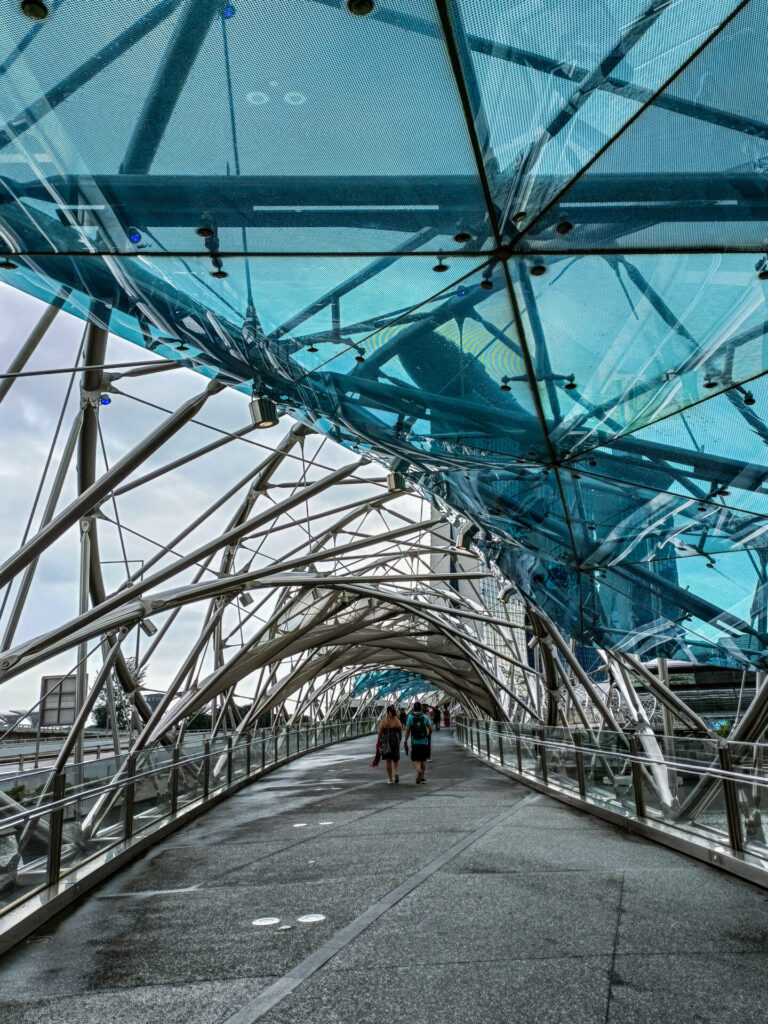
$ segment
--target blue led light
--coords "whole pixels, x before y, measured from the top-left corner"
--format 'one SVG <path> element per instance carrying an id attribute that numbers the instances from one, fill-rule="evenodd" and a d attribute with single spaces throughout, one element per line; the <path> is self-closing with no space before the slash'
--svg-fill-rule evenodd
<path id="1" fill-rule="evenodd" d="M 466 288 L 462 287 L 461 287 L 457 289 L 457 295 L 460 297 L 466 295 Z"/>
<path id="2" fill-rule="evenodd" d="M 102 395 L 100 399 L 100 404 L 104 406 L 111 404 L 111 399 L 110 397 L 106 395 Z"/>
<path id="3" fill-rule="evenodd" d="M 235 9 L 233 5 L 227 5 L 223 11 L 223 18 L 228 20 L 233 17 L 235 13 Z"/>
<path id="4" fill-rule="evenodd" d="M 141 233 L 135 229 L 131 229 L 129 235 L 129 239 L 131 243 L 135 244 L 141 241 Z"/>

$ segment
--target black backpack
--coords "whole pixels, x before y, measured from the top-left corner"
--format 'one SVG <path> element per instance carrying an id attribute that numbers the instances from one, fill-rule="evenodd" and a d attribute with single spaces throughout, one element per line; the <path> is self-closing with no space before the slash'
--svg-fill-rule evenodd
<path id="1" fill-rule="evenodd" d="M 411 727 L 411 737 L 414 742 L 421 742 L 426 740 L 428 736 L 428 728 L 426 720 L 423 714 L 414 712 Z"/>

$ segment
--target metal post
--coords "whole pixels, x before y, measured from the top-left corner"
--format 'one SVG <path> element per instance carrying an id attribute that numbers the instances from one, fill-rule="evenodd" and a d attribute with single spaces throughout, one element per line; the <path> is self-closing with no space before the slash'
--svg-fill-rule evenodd
<path id="1" fill-rule="evenodd" d="M 490 744 L 490 735 L 491 727 L 489 723 L 486 727 L 485 735 L 486 741 L 486 752 L 489 763 L 491 759 Z"/>
<path id="2" fill-rule="evenodd" d="M 179 747 L 175 746 L 172 753 L 172 765 L 170 779 L 170 811 L 171 815 L 175 814 L 178 808 L 179 771 L 178 766 L 180 755 Z"/>
<path id="3" fill-rule="evenodd" d="M 539 744 L 539 756 L 543 781 L 545 785 L 548 785 L 548 769 L 544 729 L 538 730 Z"/>
<path id="4" fill-rule="evenodd" d="M 631 766 L 633 787 L 636 812 L 638 817 L 645 817 L 645 810 L 644 795 L 642 785 L 642 773 L 641 766 L 637 760 L 636 760 L 640 753 L 640 749 L 636 736 L 630 736 L 629 741 L 630 753 L 632 757 Z"/>
<path id="5" fill-rule="evenodd" d="M 61 856 L 64 810 L 63 806 L 52 810 L 49 828 L 49 839 L 47 869 L 47 885 L 52 886 L 57 884 L 60 876 Z M 55 775 L 53 783 L 52 801 L 56 803 L 64 799 L 67 775 L 63 772 L 59 772 Z"/>
<path id="6" fill-rule="evenodd" d="M 579 792 L 581 799 L 586 799 L 586 785 L 582 747 L 581 732 L 574 732 L 572 737 L 575 749 L 574 753 L 575 759 Z"/>
<path id="7" fill-rule="evenodd" d="M 210 791 L 210 739 L 205 739 L 204 744 L 203 780 L 203 799 L 207 799 Z"/>
<path id="8" fill-rule="evenodd" d="M 722 778 L 730 844 L 733 851 L 737 853 L 743 853 L 743 835 L 736 786 L 731 778 Z M 724 772 L 732 772 L 733 768 L 730 748 L 727 742 L 721 741 L 718 745 L 718 754 L 720 766 Z"/>
<path id="9" fill-rule="evenodd" d="M 135 800 L 136 755 L 131 755 L 126 759 L 125 777 L 123 814 L 124 824 L 124 837 L 127 841 L 132 837 L 133 831 L 133 823 Z"/>
<path id="10" fill-rule="evenodd" d="M 522 774 L 523 771 L 522 766 L 522 752 L 519 726 L 515 726 L 515 733 L 516 755 L 518 773 Z"/>
<path id="11" fill-rule="evenodd" d="M 498 737 L 498 748 L 500 765 L 504 766 L 504 759 L 503 736 L 501 730 L 499 730 Z"/>
<path id="12" fill-rule="evenodd" d="M 80 521 L 81 538 L 80 549 L 79 615 L 87 613 L 89 600 L 90 552 L 90 531 L 92 520 L 85 518 Z M 76 670 L 75 719 L 76 721 L 85 703 L 87 695 L 87 659 L 88 649 L 87 642 L 85 641 L 78 645 L 78 662 Z M 76 739 L 73 754 L 75 765 L 75 783 L 78 788 L 82 785 L 83 778 L 84 744 L 84 730 L 81 728 Z"/>
<path id="13" fill-rule="evenodd" d="M 266 765 L 266 737 L 264 732 L 262 729 L 261 736 L 261 767 L 263 771 Z"/>
<path id="14" fill-rule="evenodd" d="M 231 733 L 227 738 L 227 786 L 231 786 L 233 775 L 233 754 L 232 737 Z"/>
<path id="15" fill-rule="evenodd" d="M 251 734 L 247 733 L 244 736 L 246 744 L 246 776 L 250 776 L 251 772 L 251 746 L 253 738 Z"/>

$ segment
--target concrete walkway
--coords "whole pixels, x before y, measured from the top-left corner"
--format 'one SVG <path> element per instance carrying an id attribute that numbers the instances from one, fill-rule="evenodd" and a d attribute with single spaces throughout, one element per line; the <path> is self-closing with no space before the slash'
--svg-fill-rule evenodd
<path id="1" fill-rule="evenodd" d="M 766 895 L 755 888 L 520 787 L 463 754 L 444 731 L 438 734 L 428 784 L 415 788 L 410 766 L 398 787 L 385 785 L 383 771 L 370 769 L 372 741 L 354 741 L 299 760 L 230 799 L 151 852 L 5 958 L 0 967 L 1 1024 L 251 1024 L 372 1024 L 376 1021 L 479 1024 L 763 1024 L 768 1017 L 764 979 L 768 938 Z"/>

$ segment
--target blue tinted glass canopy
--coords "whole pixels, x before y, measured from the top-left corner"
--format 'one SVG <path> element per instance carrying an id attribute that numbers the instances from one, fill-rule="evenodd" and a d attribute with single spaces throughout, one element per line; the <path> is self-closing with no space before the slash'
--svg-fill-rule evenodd
<path id="1" fill-rule="evenodd" d="M 105 5 L 58 0 L 43 22 L 31 22 L 15 2 L 6 6 L 0 43 L 0 276 L 47 301 L 63 293 L 67 311 L 106 323 L 120 336 L 244 391 L 262 394 L 329 435 L 392 466 L 474 532 L 474 542 L 494 570 L 581 642 L 653 656 L 766 667 L 768 632 L 767 262 L 768 160 L 763 63 L 767 0 L 742 2 L 549 0 L 376 0 L 368 14 L 355 15 L 344 0 L 164 0 Z"/>

